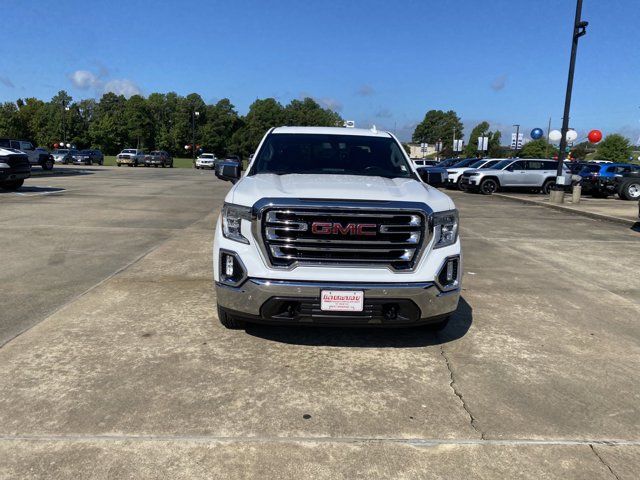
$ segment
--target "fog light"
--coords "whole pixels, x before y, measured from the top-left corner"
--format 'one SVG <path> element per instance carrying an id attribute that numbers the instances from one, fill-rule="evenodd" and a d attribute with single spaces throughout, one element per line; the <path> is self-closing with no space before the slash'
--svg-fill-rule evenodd
<path id="1" fill-rule="evenodd" d="M 437 278 L 437 282 L 440 289 L 444 291 L 457 289 L 459 285 L 459 264 L 460 260 L 458 256 L 447 258 L 440 271 Z"/>
<path id="2" fill-rule="evenodd" d="M 220 282 L 232 286 L 238 286 L 246 279 L 246 270 L 237 253 L 220 249 Z"/>
<path id="3" fill-rule="evenodd" d="M 225 254 L 226 261 L 225 262 L 225 272 L 228 277 L 232 277 L 234 272 L 234 257 L 228 254 Z"/>

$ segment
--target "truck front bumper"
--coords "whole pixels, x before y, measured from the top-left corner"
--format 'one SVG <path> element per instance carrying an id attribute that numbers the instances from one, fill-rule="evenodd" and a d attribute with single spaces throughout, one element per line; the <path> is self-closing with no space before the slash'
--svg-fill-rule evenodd
<path id="1" fill-rule="evenodd" d="M 295 281 L 248 278 L 240 286 L 234 287 L 216 281 L 217 304 L 230 315 L 259 323 L 282 324 L 301 324 L 347 326 L 406 326 L 435 323 L 454 312 L 458 304 L 460 293 L 460 285 L 459 281 L 454 289 L 444 291 L 435 282 L 397 283 L 362 283 Z M 320 294 L 324 290 L 364 291 L 364 307 L 362 312 L 346 312 L 322 311 L 320 305 Z"/>

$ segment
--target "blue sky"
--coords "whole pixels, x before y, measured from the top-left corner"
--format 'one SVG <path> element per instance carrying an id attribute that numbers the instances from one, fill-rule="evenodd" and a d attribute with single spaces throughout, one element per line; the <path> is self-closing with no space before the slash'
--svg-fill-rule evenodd
<path id="1" fill-rule="evenodd" d="M 290 1 L 196 0 L 153 2 L 135 0 L 99 2 L 68 0 L 3 0 L 3 27 L 0 36 L 0 102 L 30 96 L 48 99 L 63 88 L 75 98 L 97 97 L 107 89 L 127 94 L 175 91 L 182 95 L 199 92 L 208 103 L 227 96 L 243 114 L 254 99 L 272 96 L 283 102 L 309 95 L 361 126 L 375 125 L 396 131 L 405 139 L 428 109 L 455 109 L 462 118 L 467 132 L 479 121 L 488 120 L 494 127 L 509 133 L 512 123 L 520 123 L 527 132 L 534 127 L 546 128 L 551 115 L 555 129 L 560 127 L 569 56 L 575 0 L 403 1 L 354 0 Z M 578 55 L 571 125 L 581 133 L 597 127 L 605 133 L 622 132 L 635 142 L 640 135 L 640 13 L 637 0 L 584 1 L 583 18 L 590 22 L 587 35 L 581 39 Z"/>

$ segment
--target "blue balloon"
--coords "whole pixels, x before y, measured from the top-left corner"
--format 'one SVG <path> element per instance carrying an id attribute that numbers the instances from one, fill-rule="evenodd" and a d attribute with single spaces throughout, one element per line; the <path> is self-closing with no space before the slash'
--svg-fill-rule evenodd
<path id="1" fill-rule="evenodd" d="M 544 133 L 542 129 L 539 128 L 535 128 L 531 131 L 530 135 L 533 140 L 538 139 L 542 137 Z"/>

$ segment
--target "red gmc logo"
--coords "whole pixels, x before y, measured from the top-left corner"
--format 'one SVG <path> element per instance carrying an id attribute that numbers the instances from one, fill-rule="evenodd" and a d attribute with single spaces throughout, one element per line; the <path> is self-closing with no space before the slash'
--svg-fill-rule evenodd
<path id="1" fill-rule="evenodd" d="M 377 224 L 360 224 L 350 223 L 346 225 L 342 225 L 341 223 L 323 222 L 313 222 L 311 226 L 311 231 L 313 234 L 326 235 L 334 234 L 345 235 L 356 235 L 373 236 L 377 235 Z"/>

